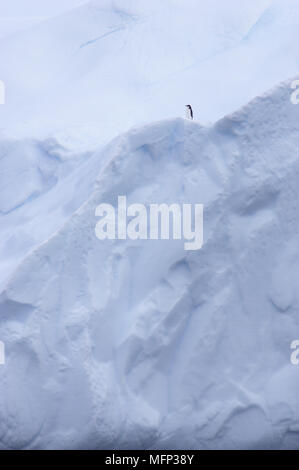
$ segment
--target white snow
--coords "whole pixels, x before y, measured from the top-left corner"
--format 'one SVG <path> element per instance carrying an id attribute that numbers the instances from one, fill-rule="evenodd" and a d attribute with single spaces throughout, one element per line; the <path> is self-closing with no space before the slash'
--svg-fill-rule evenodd
<path id="1" fill-rule="evenodd" d="M 15 212 L 14 205 L 25 204 L 26 210 L 17 213 L 20 220 L 34 208 L 37 197 L 45 214 L 35 216 L 40 225 L 62 221 L 61 206 L 70 204 L 69 217 L 56 233 L 26 256 L 3 287 L 1 297 L 1 340 L 6 344 L 6 365 L 0 367 L 0 435 L 2 448 L 156 448 L 236 448 L 298 448 L 299 436 L 298 369 L 290 363 L 290 345 L 299 330 L 298 261 L 298 177 L 299 108 L 290 102 L 291 84 L 289 80 L 209 127 L 181 118 L 164 120 L 131 130 L 82 163 L 59 180 L 64 189 L 49 187 L 41 193 L 40 178 L 55 179 L 66 163 L 57 162 L 37 144 L 35 157 L 42 168 L 37 175 L 29 156 L 23 163 L 23 172 L 32 172 L 18 200 L 8 194 L 10 206 L 2 209 Z M 127 240 L 99 241 L 95 235 L 95 209 L 101 201 L 116 205 L 117 195 L 126 195 L 129 202 L 152 203 L 204 203 L 204 247 L 196 252 L 185 252 L 182 240 Z M 98 175 L 96 186 L 80 191 L 77 173 L 82 167 L 92 186 L 91 171 Z M 85 204 L 65 192 L 72 187 L 84 198 Z M 42 238 L 32 219 L 30 236 Z M 14 256 L 13 241 L 7 238 L 6 249 Z M 49 209 L 49 200 L 57 204 L 54 214 Z M 15 150 L 9 148 L 13 161 Z M 33 191 L 39 196 L 30 200 Z"/>
<path id="2" fill-rule="evenodd" d="M 0 105 L 0 345 L 5 347 L 5 360 L 0 361 L 0 449 L 133 449 L 250 449 L 254 448 L 299 449 L 299 366 L 291 364 L 291 344 L 299 338 L 299 248 L 298 244 L 299 114 L 292 85 L 298 76 L 299 0 L 162 0 L 54 0 L 50 2 L 12 0 L 0 4 L 0 79 L 5 85 L 5 105 Z M 102 202 L 116 206 L 118 196 L 126 196 L 128 203 L 204 204 L 204 245 L 199 251 L 184 251 L 185 240 L 97 240 L 95 208 Z M 182 118 L 187 103 L 192 103 L 195 121 Z"/>
<path id="3" fill-rule="evenodd" d="M 18 0 L 11 0 L 8 2 L 1 2 L 0 7 L 0 39 L 2 38 L 30 28 L 35 25 L 53 16 L 56 16 L 66 11 L 82 5 L 89 2 L 87 0 L 53 0 L 49 1 L 31 0 L 22 1 Z"/>
<path id="4" fill-rule="evenodd" d="M 214 121 L 233 111 L 280 81 L 296 75 L 298 68 L 298 32 L 299 4 L 298 0 L 212 0 L 150 0 L 93 0 L 10 37 L 0 39 L 0 78 L 7 83 L 7 105 L 0 108 L 0 128 L 4 128 L 12 136 L 45 138 L 57 132 L 75 129 L 78 133 L 82 127 L 95 135 L 99 144 L 103 144 L 131 127 L 155 120 L 183 115 L 185 104 L 192 103 L 196 120 Z M 41 8 L 37 12 L 46 14 L 47 7 Z"/>

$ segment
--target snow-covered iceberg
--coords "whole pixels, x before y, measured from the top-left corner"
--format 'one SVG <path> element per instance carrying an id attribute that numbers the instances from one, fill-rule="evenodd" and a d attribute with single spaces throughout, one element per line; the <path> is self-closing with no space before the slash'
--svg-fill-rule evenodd
<path id="1" fill-rule="evenodd" d="M 299 369 L 290 362 L 290 343 L 299 337 L 299 247 L 298 242 L 299 158 L 299 107 L 291 103 L 291 82 L 286 82 L 209 127 L 179 118 L 157 122 L 131 130 L 88 158 L 82 178 L 88 178 L 90 190 L 84 189 L 85 200 L 80 202 L 60 188 L 54 201 L 61 206 L 72 201 L 55 234 L 36 235 L 35 241 L 4 285 L 0 295 L 0 338 L 6 345 L 6 364 L 0 367 L 0 448 L 52 449 L 81 448 L 164 448 L 299 448 Z M 95 234 L 95 208 L 103 202 L 115 205 L 119 195 L 125 195 L 129 203 L 204 203 L 204 245 L 200 251 L 184 251 L 184 240 L 98 240 Z M 71 186 L 75 192 L 80 180 L 78 173 L 72 173 Z M 46 194 L 37 194 L 36 199 L 44 203 Z M 26 219 L 29 190 L 24 197 Z M 92 173 L 98 179 L 93 187 Z"/>

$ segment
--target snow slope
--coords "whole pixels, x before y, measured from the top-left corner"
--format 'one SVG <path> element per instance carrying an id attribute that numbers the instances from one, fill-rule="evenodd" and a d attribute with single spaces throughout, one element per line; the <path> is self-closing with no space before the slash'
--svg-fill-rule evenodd
<path id="1" fill-rule="evenodd" d="M 63 134 L 55 138 L 40 140 L 25 139 L 27 140 L 3 139 L 0 143 L 0 254 L 1 261 L 0 272 L 0 288 L 23 258 L 34 248 L 46 240 L 61 227 L 67 218 L 88 198 L 94 186 L 96 176 L 105 161 L 92 153 L 74 135 L 71 142 L 64 140 L 65 135 Z M 90 140 L 88 148 L 93 148 Z"/>
<path id="2" fill-rule="evenodd" d="M 19 0 L 11 0 L 8 2 L 1 2 L 0 9 L 0 17 L 16 17 L 23 18 L 37 16 L 47 17 L 56 16 L 65 11 L 72 9 L 81 5 L 88 2 L 88 0 L 51 0 L 51 2 L 43 1 L 45 2 L 40 2 L 40 0 L 26 0 L 26 2 Z"/>
<path id="3" fill-rule="evenodd" d="M 46 18 L 32 17 L 19 18 L 17 17 L 0 17 L 0 39 L 4 38 L 3 37 L 11 35 L 22 30 L 28 29 L 37 24 Z"/>
<path id="4" fill-rule="evenodd" d="M 45 21 L 26 31 L 0 41 L 0 77 L 7 85 L 7 105 L 0 107 L 0 127 L 8 132 L 10 136 L 43 138 L 66 128 L 81 134 L 81 128 L 86 129 L 98 139 L 98 144 L 106 143 L 118 134 L 137 124 L 182 115 L 185 103 L 193 103 L 196 118 L 206 121 L 213 121 L 234 110 L 275 84 L 296 74 L 298 69 L 298 36 L 299 0 L 228 0 L 221 2 L 217 0 L 166 0 L 162 2 L 157 0 L 95 0 Z"/>
<path id="5" fill-rule="evenodd" d="M 290 363 L 290 343 L 298 337 L 299 323 L 298 267 L 299 133 L 298 125 L 299 107 L 290 103 L 290 82 L 286 82 L 209 127 L 179 118 L 160 121 L 129 131 L 89 158 L 90 166 L 98 176 L 92 192 L 56 233 L 26 256 L 0 292 L 0 339 L 6 343 L 6 365 L 0 368 L 0 440 L 2 448 L 171 448 L 299 448 L 299 370 Z M 200 251 L 184 252 L 184 240 L 129 240 L 99 241 L 95 235 L 95 209 L 100 202 L 116 204 L 117 195 L 126 195 L 129 203 L 204 203 L 204 246 Z"/>
<path id="6" fill-rule="evenodd" d="M 3 37 L 14 34 L 23 30 L 28 29 L 40 22 L 44 21 L 50 17 L 59 15 L 63 12 L 81 5 L 88 2 L 88 0 L 51 0 L 51 2 L 36 0 L 26 0 L 26 3 L 22 0 L 11 0 L 8 2 L 1 2 L 0 7 L 0 39 Z"/>

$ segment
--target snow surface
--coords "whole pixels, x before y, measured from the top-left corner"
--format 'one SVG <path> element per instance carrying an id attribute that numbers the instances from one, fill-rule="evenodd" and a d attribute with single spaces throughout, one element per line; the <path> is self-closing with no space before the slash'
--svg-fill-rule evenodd
<path id="1" fill-rule="evenodd" d="M 299 107 L 290 103 L 291 83 L 298 73 L 299 0 L 160 0 L 51 0 L 12 0 L 0 4 L 0 78 L 6 85 L 6 104 L 0 107 L 0 339 L 5 343 L 6 363 L 0 366 L 0 449 L 148 448 L 153 449 L 266 448 L 299 449 L 299 368 L 290 363 L 290 345 L 299 335 L 298 260 L 298 177 Z M 204 247 L 198 252 L 185 252 L 184 241 L 129 240 L 99 241 L 95 235 L 95 209 L 100 202 L 116 204 L 118 195 L 126 195 L 129 203 L 204 203 Z M 192 104 L 197 122 L 172 117 L 183 115 L 186 103 Z"/>
<path id="2" fill-rule="evenodd" d="M 133 126 L 156 120 L 183 115 L 185 103 L 192 103 L 196 119 L 206 122 L 214 121 L 231 112 L 279 82 L 298 74 L 299 0 L 208 0 L 93 0 L 49 19 L 27 30 L 0 40 L 0 78 L 7 84 L 7 105 L 0 108 L 0 126 L 9 136 L 42 138 L 51 137 L 57 132 L 93 135 L 99 146 Z M 50 15 L 52 2 L 38 2 L 31 1 L 33 6 L 28 10 L 40 15 Z"/>
<path id="3" fill-rule="evenodd" d="M 11 35 L 15 33 L 32 27 L 40 22 L 44 21 L 50 17 L 58 15 L 68 10 L 88 2 L 88 0 L 52 0 L 48 2 L 47 1 L 33 0 L 26 0 L 25 2 L 22 0 L 9 0 L 9 2 L 5 1 L 0 3 L 0 39 L 5 36 Z"/>
<path id="4" fill-rule="evenodd" d="M 90 154 L 82 144 L 75 158 L 61 139 L 17 141 L 7 138 L 1 145 L 1 168 L 6 172 L 0 185 L 2 258 L 0 306 L 0 337 L 6 346 L 6 365 L 0 367 L 0 448 L 36 449 L 137 448 L 157 449 L 234 448 L 299 448 L 299 369 L 290 363 L 290 345 L 299 333 L 298 249 L 299 107 L 290 103 L 291 82 L 287 81 L 212 125 L 205 125 L 180 118 L 166 119 L 133 129 L 117 138 L 106 147 Z M 204 245 L 200 251 L 184 252 L 184 240 L 127 240 L 99 241 L 95 235 L 95 209 L 101 201 L 116 205 L 117 195 L 126 195 L 129 203 L 204 203 Z M 21 146 L 24 151 L 23 161 L 18 160 Z M 14 171 L 17 160 L 20 173 Z"/>

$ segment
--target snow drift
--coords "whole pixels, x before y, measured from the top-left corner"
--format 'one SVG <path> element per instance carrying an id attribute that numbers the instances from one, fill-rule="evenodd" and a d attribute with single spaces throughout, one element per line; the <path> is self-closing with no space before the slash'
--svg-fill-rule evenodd
<path id="1" fill-rule="evenodd" d="M 78 136 L 73 135 L 70 139 L 65 140 L 65 133 L 58 136 L 44 140 L 23 139 L 19 140 L 6 138 L 0 139 L 0 255 L 1 259 L 0 274 L 0 288 L 16 267 L 29 252 L 48 238 L 60 228 L 67 219 L 90 195 L 95 183 L 96 176 L 105 162 L 103 158 L 99 159 L 97 155 L 87 149 Z M 94 146 L 89 140 L 89 150 Z"/>
<path id="2" fill-rule="evenodd" d="M 290 363 L 290 344 L 299 334 L 298 247 L 299 107 L 290 103 L 291 88 L 287 82 L 209 127 L 179 118 L 157 122 L 129 131 L 89 158 L 89 172 L 98 173 L 97 182 L 91 193 L 55 233 L 26 256 L 2 289 L 0 299 L 0 337 L 6 346 L 6 365 L 0 367 L 0 448 L 52 449 L 79 448 L 186 448 L 299 448 L 299 369 Z M 95 209 L 102 201 L 116 205 L 117 195 L 126 195 L 129 203 L 204 203 L 204 245 L 200 251 L 184 252 L 183 240 L 98 240 L 95 235 Z M 57 196 L 57 204 L 64 205 L 65 201 Z"/>

